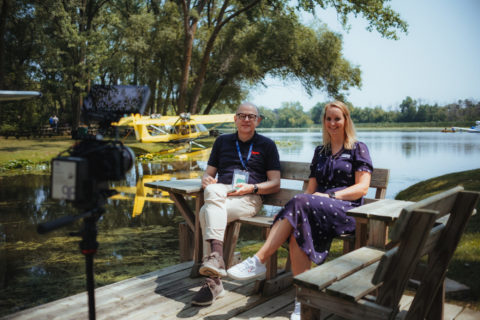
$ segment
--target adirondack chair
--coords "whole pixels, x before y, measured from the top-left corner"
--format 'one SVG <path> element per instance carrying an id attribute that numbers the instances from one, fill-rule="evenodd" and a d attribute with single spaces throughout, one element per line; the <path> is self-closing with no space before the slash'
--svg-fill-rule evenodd
<path id="1" fill-rule="evenodd" d="M 299 275 L 294 278 L 294 283 L 297 287 L 297 298 L 301 303 L 302 319 L 322 319 L 333 314 L 329 319 L 443 319 L 443 311 L 445 287 L 444 282 L 447 267 L 459 242 L 469 217 L 473 212 L 480 195 L 480 193 L 464 191 L 462 187 L 457 187 L 447 191 L 420 201 L 404 209 L 392 232 L 391 237 L 396 246 L 386 252 L 375 248 L 363 247 Z M 420 284 L 408 310 L 400 310 L 401 299 L 409 279 L 419 280 Z M 426 266 L 419 267 L 420 258 L 428 255 Z"/>

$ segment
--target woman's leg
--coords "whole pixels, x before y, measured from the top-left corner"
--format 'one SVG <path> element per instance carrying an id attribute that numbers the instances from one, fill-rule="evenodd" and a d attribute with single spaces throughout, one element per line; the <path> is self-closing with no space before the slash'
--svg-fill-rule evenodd
<path id="1" fill-rule="evenodd" d="M 291 234 L 289 244 L 289 251 L 292 270 L 293 275 L 295 276 L 304 272 L 310 269 L 312 263 L 308 257 L 305 253 L 299 246 L 294 236 Z"/>
<path id="2" fill-rule="evenodd" d="M 264 244 L 261 248 L 256 254 L 262 263 L 265 263 L 268 258 L 284 243 L 291 234 L 293 229 L 290 223 L 287 219 L 283 219 L 276 222 L 273 226 Z"/>

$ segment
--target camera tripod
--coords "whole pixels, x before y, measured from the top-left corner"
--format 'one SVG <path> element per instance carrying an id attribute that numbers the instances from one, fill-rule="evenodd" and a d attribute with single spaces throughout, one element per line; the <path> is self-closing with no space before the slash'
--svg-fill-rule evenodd
<path id="1" fill-rule="evenodd" d="M 88 297 L 89 317 L 90 320 L 94 320 L 96 318 L 95 307 L 95 288 L 93 266 L 93 259 L 98 248 L 96 223 L 105 211 L 104 207 L 97 207 L 86 212 L 76 216 L 67 216 L 53 221 L 40 224 L 37 229 L 38 233 L 43 234 L 67 225 L 79 219 L 83 218 L 83 228 L 78 232 L 70 233 L 70 236 L 81 236 L 80 247 L 81 253 L 85 256 L 86 274 L 86 280 Z"/>

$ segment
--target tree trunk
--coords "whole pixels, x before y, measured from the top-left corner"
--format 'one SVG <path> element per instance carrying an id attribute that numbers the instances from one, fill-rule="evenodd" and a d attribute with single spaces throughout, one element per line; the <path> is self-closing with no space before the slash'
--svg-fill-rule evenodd
<path id="1" fill-rule="evenodd" d="M 221 28 L 221 25 L 217 25 L 207 43 L 200 66 L 200 70 L 197 76 L 195 85 L 192 96 L 192 104 L 189 111 L 192 114 L 196 114 L 198 102 L 200 95 L 203 86 L 207 71 L 209 61 L 211 52 L 212 52 L 215 41 L 218 36 L 219 32 Z"/>
<path id="2" fill-rule="evenodd" d="M 0 89 L 5 89 L 4 86 L 5 64 L 4 59 L 5 61 L 5 38 L 7 17 L 9 13 L 9 1 L 11 0 L 3 0 L 2 3 L 0 14 Z"/>
<path id="3" fill-rule="evenodd" d="M 150 113 L 156 113 L 156 105 L 155 107 L 156 102 L 155 98 L 156 94 L 156 87 L 157 79 L 152 76 L 150 80 L 148 85 L 151 91 L 148 103 L 146 109 L 149 110 Z"/>
<path id="4" fill-rule="evenodd" d="M 208 115 L 218 99 L 225 86 L 229 83 L 229 79 L 227 78 L 226 78 L 222 80 L 222 81 L 210 99 L 208 104 L 207 106 L 203 112 L 204 115 Z"/>
<path id="5" fill-rule="evenodd" d="M 228 16 L 227 18 L 223 19 L 226 10 L 230 4 L 228 0 L 225 0 L 221 9 L 216 19 L 217 23 L 213 32 L 208 41 L 205 49 L 200 67 L 195 83 L 195 87 L 192 96 L 191 100 L 192 102 L 189 111 L 192 114 L 196 114 L 198 106 L 198 102 L 205 79 L 206 75 L 211 52 L 212 52 L 214 44 L 217 38 L 220 31 L 226 23 L 233 19 L 237 16 L 249 10 L 258 4 L 261 0 L 254 0 L 242 8 Z"/>

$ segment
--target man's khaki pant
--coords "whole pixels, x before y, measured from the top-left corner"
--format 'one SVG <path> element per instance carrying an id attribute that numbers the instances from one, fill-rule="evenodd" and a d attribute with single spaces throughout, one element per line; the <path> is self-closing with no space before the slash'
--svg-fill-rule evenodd
<path id="1" fill-rule="evenodd" d="M 210 254 L 210 243 L 206 241 L 216 239 L 224 242 L 224 236 L 227 224 L 242 217 L 251 217 L 257 214 L 263 204 L 260 195 L 250 194 L 239 196 L 227 196 L 227 191 L 231 189 L 231 185 L 217 183 L 208 185 L 204 191 L 204 204 L 200 210 L 199 215 L 201 228 L 204 241 L 203 246 L 204 255 Z"/>

